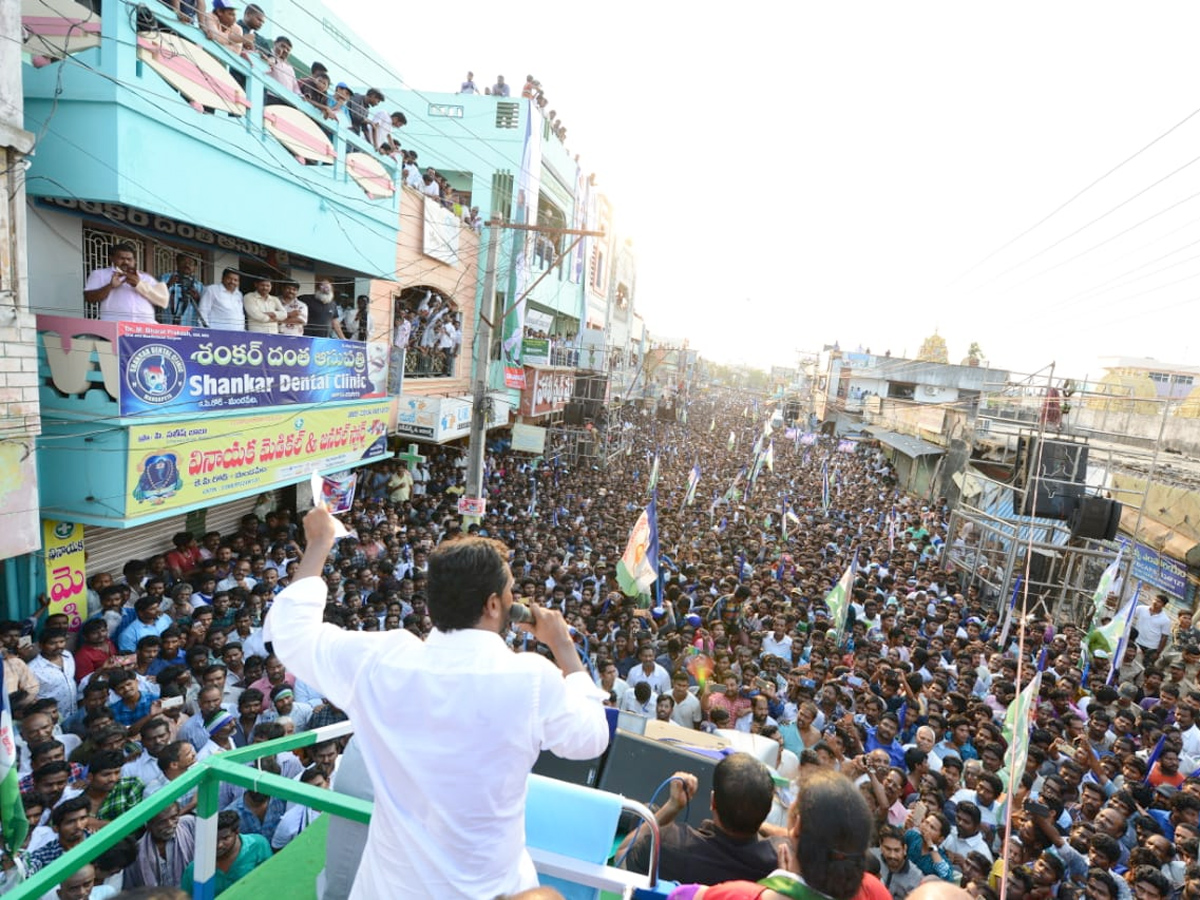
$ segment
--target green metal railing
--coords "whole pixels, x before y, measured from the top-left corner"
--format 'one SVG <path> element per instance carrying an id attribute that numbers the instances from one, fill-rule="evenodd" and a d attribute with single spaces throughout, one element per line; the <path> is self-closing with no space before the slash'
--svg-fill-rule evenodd
<path id="1" fill-rule="evenodd" d="M 202 860 L 215 864 L 216 817 L 219 810 L 220 783 L 231 783 L 256 792 L 300 803 L 311 808 L 364 824 L 370 821 L 373 803 L 246 766 L 262 757 L 309 746 L 353 733 L 349 721 L 233 750 L 209 757 L 195 765 L 183 775 L 138 804 L 6 894 L 6 900 L 24 900 L 45 894 L 80 868 L 142 827 L 152 818 L 193 790 L 197 790 L 195 866 L 199 870 Z M 194 900 L 211 897 L 211 882 L 196 877 L 193 892 Z"/>

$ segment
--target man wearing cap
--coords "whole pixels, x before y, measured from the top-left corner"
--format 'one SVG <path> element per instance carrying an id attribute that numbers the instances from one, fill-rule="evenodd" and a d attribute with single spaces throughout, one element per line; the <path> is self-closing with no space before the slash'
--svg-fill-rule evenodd
<path id="1" fill-rule="evenodd" d="M 237 22 L 237 6 L 230 0 L 212 0 L 212 13 L 201 13 L 200 18 L 200 27 L 209 39 L 228 48 L 232 52 L 244 55 L 244 34 Z"/>

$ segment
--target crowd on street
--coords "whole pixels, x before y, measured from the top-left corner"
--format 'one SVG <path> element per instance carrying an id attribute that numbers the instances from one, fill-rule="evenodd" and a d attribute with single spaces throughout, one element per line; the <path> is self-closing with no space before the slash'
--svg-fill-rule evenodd
<path id="1" fill-rule="evenodd" d="M 437 544 L 469 531 L 505 542 L 519 600 L 560 610 L 575 629 L 578 649 L 612 707 L 694 730 L 751 732 L 779 744 L 770 767 L 742 753 L 728 757 L 714 789 L 713 818 L 698 829 L 675 821 L 696 788 L 683 771 L 657 812 L 663 829 L 662 877 L 685 884 L 764 879 L 780 866 L 777 845 L 794 835 L 789 807 L 850 785 L 870 815 L 869 851 L 859 863 L 899 900 L 928 879 L 960 885 L 976 898 L 1071 898 L 1094 900 L 1200 900 L 1200 726 L 1200 637 L 1187 611 L 1168 612 L 1161 597 L 1137 610 L 1134 639 L 1119 660 L 1100 653 L 1081 659 L 1088 626 L 1036 618 L 1003 634 L 1006 607 L 946 566 L 948 508 L 942 499 L 906 495 L 878 444 L 839 442 L 769 418 L 774 407 L 734 392 L 709 389 L 678 405 L 680 422 L 664 422 L 632 406 L 609 426 L 629 433 L 627 456 L 581 467 L 511 452 L 501 439 L 490 443 L 485 468 L 487 511 L 480 524 L 464 524 L 456 505 L 465 488 L 465 450 L 427 447 L 417 464 L 390 461 L 362 470 L 345 537 L 326 561 L 327 622 L 363 632 L 405 629 L 424 639 L 433 628 L 423 598 L 428 554 Z M 77 634 L 57 615 L 0 623 L 6 680 L 18 726 L 18 755 L 29 835 L 4 861 L 7 872 L 34 873 L 212 754 L 345 719 L 343 712 L 287 670 L 262 639 L 263 619 L 305 552 L 300 509 L 245 516 L 237 533 L 177 534 L 159 555 L 128 561 L 120 572 L 90 573 L 88 616 Z M 79 877 L 118 888 L 191 883 L 195 796 L 160 812 L 143 833 L 103 853 Z M 293 840 L 315 817 L 306 807 L 229 786 L 222 798 L 218 871 L 229 884 Z M 616 572 L 632 526 L 653 496 L 657 520 L 659 580 L 644 597 L 620 591 Z M 263 760 L 264 769 L 326 787 L 343 746 L 336 741 Z M 1027 730 L 1004 720 L 1016 696 L 1036 675 L 1040 685 Z M 645 835 L 629 840 L 617 859 L 632 868 L 645 863 Z M 511 631 L 512 652 L 538 652 L 537 644 Z M 1026 760 L 1013 778 L 1014 742 Z M 848 584 L 844 608 L 830 594 Z"/>

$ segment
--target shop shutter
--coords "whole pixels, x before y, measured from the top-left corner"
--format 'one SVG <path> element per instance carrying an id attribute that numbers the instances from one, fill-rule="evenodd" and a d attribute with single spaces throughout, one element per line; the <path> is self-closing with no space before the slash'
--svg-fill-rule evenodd
<path id="1" fill-rule="evenodd" d="M 156 554 L 171 551 L 173 534 L 187 529 L 189 516 L 184 514 L 129 529 L 117 529 L 89 526 L 85 526 L 86 571 L 88 576 L 107 571 L 115 578 L 119 576 L 125 563 L 131 559 L 145 559 Z M 223 534 L 236 533 L 242 516 L 253 511 L 261 495 L 255 495 L 210 508 L 205 511 L 204 531 L 218 530 Z"/>

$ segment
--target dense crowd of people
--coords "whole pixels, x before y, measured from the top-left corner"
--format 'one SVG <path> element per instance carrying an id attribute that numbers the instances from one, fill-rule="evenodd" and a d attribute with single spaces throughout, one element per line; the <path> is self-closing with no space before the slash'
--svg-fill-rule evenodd
<path id="1" fill-rule="evenodd" d="M 393 370 L 417 377 L 453 375 L 462 344 L 462 315 L 454 299 L 430 290 L 422 290 L 397 297 L 394 308 L 393 353 Z"/>
<path id="2" fill-rule="evenodd" d="M 959 885 L 981 900 L 1086 896 L 1090 900 L 1200 900 L 1200 726 L 1200 636 L 1186 610 L 1172 620 L 1159 598 L 1138 611 L 1136 634 L 1122 658 L 1081 657 L 1085 628 L 1039 619 L 1014 626 L 1001 646 L 1004 610 L 946 565 L 948 507 L 900 492 L 890 464 L 877 445 L 803 439 L 736 395 L 707 391 L 687 403 L 686 423 L 665 423 L 635 409 L 609 426 L 630 432 L 629 454 L 607 468 L 518 455 L 494 441 L 486 457 L 487 513 L 480 524 L 465 526 L 455 506 L 465 487 L 465 453 L 433 447 L 414 472 L 404 461 L 364 469 L 343 538 L 321 568 L 327 589 L 325 621 L 355 632 L 406 630 L 424 641 L 433 629 L 424 593 L 432 549 L 467 532 L 501 540 L 509 548 L 514 594 L 527 604 L 560 611 L 574 629 L 578 652 L 611 706 L 694 730 L 750 732 L 778 743 L 769 765 L 741 753 L 718 765 L 710 821 L 697 828 L 675 821 L 695 794 L 695 778 L 682 770 L 657 812 L 663 832 L 662 876 L 687 885 L 817 875 L 796 845 L 796 810 L 811 798 L 849 790 L 870 821 L 854 889 L 824 892 L 845 900 L 874 884 L 901 900 L 927 880 Z M 6 680 L 18 721 L 19 766 L 30 836 L 4 860 L 10 873 L 35 872 L 212 753 L 345 719 L 344 712 L 289 671 L 263 640 L 262 625 L 277 593 L 293 579 L 306 550 L 294 510 L 279 509 L 263 517 L 248 514 L 235 534 L 177 534 L 169 550 L 89 578 L 89 617 L 76 635 L 59 615 L 0 624 Z M 116 886 L 190 883 L 194 796 L 158 815 L 144 832 L 94 859 L 91 878 Z M 311 809 L 231 788 L 222 798 L 221 871 L 246 872 L 294 838 L 314 818 Z M 628 597 L 618 589 L 616 565 L 654 486 L 661 578 L 646 597 Z M 323 787 L 339 763 L 340 741 L 264 760 L 264 768 Z M 1040 697 L 1022 734 L 1004 719 L 1018 691 L 1033 679 L 1041 658 Z M 838 630 L 825 597 L 855 563 L 845 626 Z M 644 865 L 646 835 L 633 835 L 616 858 L 628 866 Z M 540 652 L 536 641 L 509 630 L 512 652 Z M 1024 770 L 1011 776 L 1014 739 L 1028 749 Z M 689 504 L 689 474 L 700 479 Z"/>

